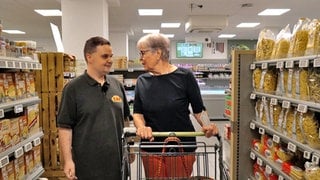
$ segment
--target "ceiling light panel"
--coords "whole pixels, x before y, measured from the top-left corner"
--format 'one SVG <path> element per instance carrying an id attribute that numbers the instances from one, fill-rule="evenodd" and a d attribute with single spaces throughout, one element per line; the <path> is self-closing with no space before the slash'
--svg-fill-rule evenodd
<path id="1" fill-rule="evenodd" d="M 162 16 L 163 12 L 163 9 L 138 9 L 138 12 L 140 16 Z"/>
<path id="2" fill-rule="evenodd" d="M 239 24 L 235 27 L 242 28 L 252 28 L 257 26 L 261 23 L 241 23 Z"/>
<path id="3" fill-rule="evenodd" d="M 259 13 L 258 15 L 261 16 L 279 16 L 291 10 L 289 9 L 265 9 L 265 10 Z"/>
<path id="4" fill-rule="evenodd" d="M 173 34 L 164 34 L 165 37 L 170 38 L 174 38 L 175 35 Z"/>
<path id="5" fill-rule="evenodd" d="M 149 33 L 147 34 L 154 33 L 158 33 L 161 31 L 158 29 L 143 29 L 143 33 Z"/>
<path id="6" fill-rule="evenodd" d="M 161 23 L 161 28 L 179 28 L 181 24 L 182 23 Z"/>
<path id="7" fill-rule="evenodd" d="M 236 36 L 235 34 L 222 34 L 217 37 L 219 38 L 232 38 Z"/>
<path id="8" fill-rule="evenodd" d="M 25 34 L 27 33 L 19 30 L 2 30 L 2 32 L 9 34 Z"/>
<path id="9" fill-rule="evenodd" d="M 61 10 L 55 9 L 35 9 L 34 11 L 43 16 L 62 16 L 62 14 Z"/>

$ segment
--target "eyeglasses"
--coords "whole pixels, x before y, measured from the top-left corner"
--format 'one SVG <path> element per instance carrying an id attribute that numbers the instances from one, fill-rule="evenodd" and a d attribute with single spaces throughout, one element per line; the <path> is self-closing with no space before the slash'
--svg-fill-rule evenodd
<path id="1" fill-rule="evenodd" d="M 146 53 L 152 50 L 150 49 L 146 49 L 148 50 L 140 50 L 139 54 L 140 56 L 144 56 L 145 54 Z"/>
<path id="2" fill-rule="evenodd" d="M 114 57 L 113 56 L 113 54 L 104 54 L 100 56 L 102 57 L 100 58 L 107 59 Z"/>

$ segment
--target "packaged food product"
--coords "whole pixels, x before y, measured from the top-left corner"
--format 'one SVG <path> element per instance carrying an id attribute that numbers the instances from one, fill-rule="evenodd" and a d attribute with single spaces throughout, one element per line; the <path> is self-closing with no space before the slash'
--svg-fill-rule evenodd
<path id="1" fill-rule="evenodd" d="M 271 127 L 270 115 L 269 110 L 269 100 L 265 99 L 266 100 L 262 100 L 262 105 L 263 107 L 261 113 L 260 111 L 261 120 L 262 124 L 266 125 L 270 127 Z"/>
<path id="2" fill-rule="evenodd" d="M 259 90 L 260 83 L 262 71 L 261 68 L 257 67 L 259 68 L 255 68 L 252 75 L 252 82 L 254 90 L 257 90 L 255 91 Z"/>
<path id="3" fill-rule="evenodd" d="M 297 70 L 297 74 L 298 74 L 296 78 L 296 98 L 303 100 L 309 100 L 309 89 L 308 84 L 309 72 L 307 68 L 301 68 Z"/>
<path id="4" fill-rule="evenodd" d="M 288 54 L 288 52 L 290 45 L 290 40 L 291 34 L 289 24 L 286 27 L 279 32 L 276 38 L 276 41 L 273 50 L 272 54 L 271 59 L 277 59 L 286 58 Z"/>
<path id="5" fill-rule="evenodd" d="M 289 175 L 295 180 L 303 180 L 304 178 L 304 170 L 297 166 L 291 165 L 290 167 L 290 171 Z"/>
<path id="6" fill-rule="evenodd" d="M 4 82 L 3 75 L 2 77 L 0 73 L 0 103 L 5 101 L 4 97 L 5 98 L 4 84 Z"/>
<path id="7" fill-rule="evenodd" d="M 308 28 L 308 24 L 310 21 L 310 19 L 306 18 L 300 18 L 296 25 L 294 27 L 291 39 L 290 40 L 289 56 L 291 57 L 295 57 L 304 56 L 305 54 L 306 49 L 308 41 L 308 34 L 309 36 Z"/>
<path id="8" fill-rule="evenodd" d="M 14 162 L 13 161 L 9 161 L 9 164 L 6 165 L 6 167 L 8 175 L 8 180 L 15 180 L 15 173 Z"/>
<path id="9" fill-rule="evenodd" d="M 267 29 L 263 29 L 259 34 L 256 51 L 256 60 L 268 60 L 271 58 L 272 52 L 275 42 L 275 36 L 273 32 L 271 30 Z"/>
<path id="10" fill-rule="evenodd" d="M 287 110 L 286 108 L 282 108 L 279 116 L 278 129 L 275 130 L 279 130 L 278 131 L 283 133 L 285 130 L 285 115 Z"/>
<path id="11" fill-rule="evenodd" d="M 19 143 L 20 141 L 20 131 L 19 122 L 19 118 L 11 118 L 10 121 L 10 133 L 12 146 L 13 146 Z"/>
<path id="12" fill-rule="evenodd" d="M 276 153 L 279 159 L 283 162 L 287 162 L 291 160 L 294 156 L 294 155 L 293 153 L 289 151 L 284 148 L 280 147 Z"/>
<path id="13" fill-rule="evenodd" d="M 15 72 L 13 75 L 14 79 L 14 83 L 16 88 L 16 95 L 17 99 L 25 98 L 26 93 L 26 89 L 25 78 L 24 74 L 20 72 Z"/>
<path id="14" fill-rule="evenodd" d="M 285 136 L 292 137 L 295 132 L 296 112 L 298 112 L 294 109 L 296 108 L 291 107 L 287 109 L 286 112 L 284 119 L 285 123 L 284 122 L 285 126 L 285 132 L 283 132 L 287 135 Z"/>
<path id="15" fill-rule="evenodd" d="M 295 138 L 298 142 L 305 143 L 306 143 L 304 133 L 302 131 L 302 127 L 303 117 L 304 117 L 303 113 L 299 113 L 301 112 L 297 113 L 296 121 L 295 125 L 296 123 L 296 131 L 295 135 L 296 134 Z"/>
<path id="16" fill-rule="evenodd" d="M 311 111 L 307 111 L 309 112 L 303 114 L 301 118 L 302 118 L 302 131 L 306 139 L 308 145 L 313 148 L 320 149 L 319 129 L 319 123 L 317 119 L 315 117 L 315 113 Z"/>
<path id="17" fill-rule="evenodd" d="M 261 119 L 262 115 L 261 114 L 263 110 L 262 100 L 260 99 L 259 98 L 256 102 L 255 108 L 256 120 L 256 121 L 261 122 Z"/>
<path id="18" fill-rule="evenodd" d="M 260 83 L 260 89 L 261 89 L 266 93 L 275 93 L 277 84 L 277 72 L 275 68 L 271 68 L 267 70 L 263 70 Z"/>
<path id="19" fill-rule="evenodd" d="M 320 68 L 313 68 L 310 73 L 309 76 L 309 87 L 308 85 L 310 92 L 310 99 L 318 103 L 320 102 Z"/>
<path id="20" fill-rule="evenodd" d="M 34 166 L 41 165 L 41 146 L 39 145 L 34 147 L 33 147 L 32 151 L 34 162 Z"/>
<path id="21" fill-rule="evenodd" d="M 16 90 L 14 82 L 13 74 L 11 73 L 0 73 L 0 75 L 4 81 L 4 88 L 5 102 L 12 101 L 16 99 Z"/>
<path id="22" fill-rule="evenodd" d="M 39 105 L 37 104 L 29 106 L 27 108 L 28 129 L 29 134 L 34 134 L 39 132 Z"/>
<path id="23" fill-rule="evenodd" d="M 320 176 L 320 168 L 317 164 L 309 162 L 306 162 L 305 167 L 305 172 L 304 176 L 306 180 L 318 180 Z"/>
<path id="24" fill-rule="evenodd" d="M 294 98 L 296 94 L 296 80 L 298 76 L 299 78 L 299 75 L 296 70 L 296 69 L 291 68 L 289 69 L 288 70 L 288 74 L 287 89 L 287 95 L 288 97 L 292 97 Z"/>
<path id="25" fill-rule="evenodd" d="M 28 137 L 29 131 L 28 125 L 28 121 L 26 113 L 28 112 L 25 111 L 21 113 L 19 117 L 19 121 L 20 133 L 20 138 L 22 139 L 26 139 Z"/>
<path id="26" fill-rule="evenodd" d="M 309 24 L 308 29 L 309 37 L 307 46 L 306 51 L 306 55 L 316 55 L 320 53 L 320 21 L 317 19 L 313 19 Z"/>
<path id="27" fill-rule="evenodd" d="M 25 162 L 24 160 L 25 158 L 23 154 L 22 156 L 16 159 L 14 159 L 14 161 L 16 168 L 15 167 L 16 171 L 16 179 L 19 180 L 24 180 L 25 178 L 26 173 L 25 172 Z"/>
<path id="28" fill-rule="evenodd" d="M 34 96 L 36 95 L 35 86 L 35 77 L 34 72 L 26 72 L 25 75 L 26 82 L 26 86 L 27 96 L 29 97 Z"/>
<path id="29" fill-rule="evenodd" d="M 275 105 L 270 104 L 270 120 L 274 129 L 277 130 L 279 130 L 279 119 L 281 112 L 282 108 L 279 104 Z"/>
<path id="30" fill-rule="evenodd" d="M 11 148 L 11 143 L 10 128 L 11 124 L 10 119 L 3 119 L 1 120 L 0 121 L 0 150 L 3 151 L 9 148 L 10 146 Z"/>

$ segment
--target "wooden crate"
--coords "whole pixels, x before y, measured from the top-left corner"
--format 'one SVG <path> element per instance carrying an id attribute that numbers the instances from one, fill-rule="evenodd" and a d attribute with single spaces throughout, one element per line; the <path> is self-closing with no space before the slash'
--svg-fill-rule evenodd
<path id="1" fill-rule="evenodd" d="M 59 148 L 59 145 L 58 132 L 50 132 L 49 135 L 47 134 L 44 135 L 43 140 L 43 147 L 42 145 L 43 151 L 43 162 L 45 170 L 56 170 L 58 171 L 63 170 L 62 163 L 63 165 L 63 160 L 61 152 Z"/>

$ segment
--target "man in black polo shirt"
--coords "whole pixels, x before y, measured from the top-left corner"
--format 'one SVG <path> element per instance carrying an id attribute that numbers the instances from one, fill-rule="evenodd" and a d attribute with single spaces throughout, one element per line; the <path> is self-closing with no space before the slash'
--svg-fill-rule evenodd
<path id="1" fill-rule="evenodd" d="M 122 157 L 121 136 L 125 118 L 129 117 L 129 107 L 126 98 L 124 89 L 121 83 L 114 78 L 107 76 L 110 71 L 112 63 L 112 49 L 109 41 L 101 37 L 92 37 L 86 41 L 84 49 L 84 56 L 87 63 L 87 69 L 84 74 L 78 77 L 66 85 L 63 91 L 57 122 L 59 129 L 59 140 L 64 160 L 64 171 L 68 179 L 93 180 L 117 180 L 121 179 L 121 161 Z"/>

